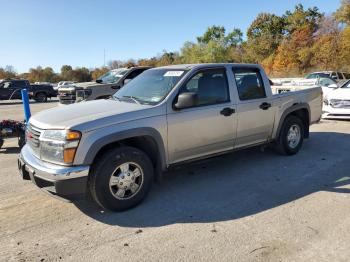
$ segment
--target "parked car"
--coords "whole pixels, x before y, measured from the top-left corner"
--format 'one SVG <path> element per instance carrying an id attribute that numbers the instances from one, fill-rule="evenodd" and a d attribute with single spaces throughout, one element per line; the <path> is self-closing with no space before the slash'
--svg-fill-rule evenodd
<path id="1" fill-rule="evenodd" d="M 130 68 L 121 68 L 109 71 L 94 82 L 89 82 L 73 84 L 68 86 L 58 88 L 59 100 L 61 104 L 70 104 L 78 102 L 99 99 L 103 99 L 111 96 L 124 85 L 129 81 L 137 76 L 151 67 L 132 67 Z"/>
<path id="2" fill-rule="evenodd" d="M 332 119 L 350 119 L 350 80 L 349 80 L 340 87 L 330 92 L 325 96 L 324 101 L 323 112 L 322 116 L 323 118 Z"/>
<path id="3" fill-rule="evenodd" d="M 4 100 L 21 99 L 21 90 L 24 89 L 28 89 L 30 88 L 30 84 L 28 80 L 24 80 L 22 79 L 20 80 L 8 79 L 1 82 L 0 83 L 0 100 Z"/>
<path id="4" fill-rule="evenodd" d="M 307 78 L 299 79 L 295 79 L 289 82 L 290 81 L 286 82 L 281 81 L 277 82 L 277 85 L 274 81 L 273 90 L 278 93 L 280 93 L 299 90 L 316 87 L 316 86 L 320 86 L 322 88 L 323 94 L 324 95 L 338 87 L 339 85 L 335 80 L 329 77 L 320 77 L 322 78 L 310 79 L 305 79 Z"/>
<path id="5" fill-rule="evenodd" d="M 176 165 L 258 145 L 274 145 L 281 154 L 294 155 L 301 149 L 304 139 L 309 137 L 309 125 L 318 121 L 321 116 L 322 101 L 321 88 L 317 87 L 294 92 L 273 95 L 267 76 L 260 65 L 246 64 L 198 64 L 196 65 L 176 65 L 149 69 L 122 88 L 110 99 L 79 103 L 66 107 L 59 107 L 38 113 L 30 118 L 27 133 L 27 143 L 21 151 L 18 163 L 20 173 L 24 179 L 30 180 L 38 187 L 57 196 L 68 198 L 73 195 L 90 191 L 93 198 L 103 208 L 118 211 L 130 208 L 138 204 L 146 197 L 154 178 L 160 179 L 164 171 Z"/>
<path id="6" fill-rule="evenodd" d="M 310 79 L 321 78 L 325 78 L 329 77 L 340 83 L 344 82 L 349 79 L 350 79 L 350 73 L 341 72 L 329 71 L 322 71 L 320 72 L 314 72 L 309 74 L 304 78 Z"/>
<path id="7" fill-rule="evenodd" d="M 52 85 L 48 84 L 35 84 L 30 86 L 28 94 L 30 99 L 33 99 L 38 102 L 46 102 L 48 98 L 57 97 L 57 91 L 53 89 Z"/>
<path id="8" fill-rule="evenodd" d="M 48 98 L 56 97 L 57 93 L 51 85 L 30 85 L 29 80 L 9 80 L 5 80 L 0 83 L 0 100 L 6 100 L 21 99 L 21 89 L 27 89 L 29 98 L 34 100 L 38 102 L 46 102 Z"/>

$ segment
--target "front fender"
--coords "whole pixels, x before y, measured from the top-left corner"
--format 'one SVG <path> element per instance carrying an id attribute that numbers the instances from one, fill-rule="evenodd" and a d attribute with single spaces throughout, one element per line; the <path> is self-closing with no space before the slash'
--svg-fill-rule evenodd
<path id="1" fill-rule="evenodd" d="M 95 140 L 92 143 L 84 157 L 82 159 L 82 164 L 87 165 L 91 165 L 99 151 L 105 146 L 109 144 L 117 142 L 128 138 L 144 136 L 148 136 L 154 139 L 157 145 L 162 169 L 165 170 L 166 168 L 166 157 L 165 148 L 161 134 L 155 129 L 150 127 L 142 127 L 140 128 L 135 128 L 127 130 L 120 131 L 106 135 Z"/>

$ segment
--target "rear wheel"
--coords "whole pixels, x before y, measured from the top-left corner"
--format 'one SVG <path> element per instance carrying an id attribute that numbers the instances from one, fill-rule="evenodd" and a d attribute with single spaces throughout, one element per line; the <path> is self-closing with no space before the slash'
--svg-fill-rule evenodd
<path id="1" fill-rule="evenodd" d="M 277 144 L 277 148 L 280 153 L 286 155 L 293 155 L 297 153 L 300 149 L 303 143 L 304 133 L 304 125 L 300 118 L 299 118 L 295 116 L 288 116 L 285 120 L 283 124 Z"/>
<path id="2" fill-rule="evenodd" d="M 99 158 L 92 168 L 89 179 L 89 188 L 93 199 L 102 207 L 114 211 L 120 211 L 128 209 L 137 205 L 145 198 L 151 187 L 154 173 L 152 164 L 148 156 L 142 151 L 136 148 L 130 147 L 121 147 L 109 151 Z"/>
<path id="3" fill-rule="evenodd" d="M 41 93 L 36 94 L 35 99 L 35 101 L 40 102 L 46 102 L 47 100 L 47 96 L 46 94 L 41 92 Z"/>

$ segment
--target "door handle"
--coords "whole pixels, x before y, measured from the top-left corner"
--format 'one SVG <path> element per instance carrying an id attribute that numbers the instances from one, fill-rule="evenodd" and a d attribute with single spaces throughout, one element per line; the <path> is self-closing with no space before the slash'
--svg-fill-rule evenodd
<path id="1" fill-rule="evenodd" d="M 261 108 L 259 109 L 266 110 L 271 107 L 271 104 L 266 102 L 262 103 L 259 107 Z"/>
<path id="2" fill-rule="evenodd" d="M 227 107 L 223 109 L 220 111 L 220 115 L 221 114 L 225 116 L 229 116 L 233 114 L 234 112 L 235 114 L 235 109 Z"/>

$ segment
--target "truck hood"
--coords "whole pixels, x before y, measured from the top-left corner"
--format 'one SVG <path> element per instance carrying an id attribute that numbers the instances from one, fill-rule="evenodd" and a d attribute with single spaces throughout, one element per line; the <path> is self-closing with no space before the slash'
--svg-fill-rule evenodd
<path id="1" fill-rule="evenodd" d="M 35 126 L 42 129 L 66 129 L 77 128 L 77 130 L 85 132 L 89 129 L 94 129 L 98 128 L 102 125 L 114 124 L 134 120 L 141 117 L 147 117 L 153 114 L 146 109 L 153 107 L 149 105 L 142 105 L 131 102 L 118 101 L 113 99 L 109 99 L 107 100 L 97 100 L 78 103 L 69 105 L 62 107 L 57 107 L 39 112 L 30 118 L 30 123 Z M 143 110 L 142 115 L 139 111 Z"/>
<path id="2" fill-rule="evenodd" d="M 93 82 L 81 82 L 83 83 L 78 83 L 63 87 L 59 87 L 59 89 L 58 90 L 62 92 L 73 91 L 77 89 L 87 89 L 91 87 L 100 87 L 111 86 L 111 84 L 104 84 Z"/>
<path id="3" fill-rule="evenodd" d="M 327 98 L 330 99 L 337 99 L 346 100 L 350 100 L 350 88 L 337 88 L 327 93 Z"/>

